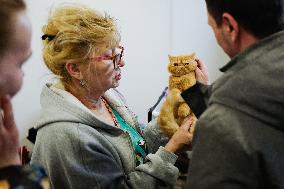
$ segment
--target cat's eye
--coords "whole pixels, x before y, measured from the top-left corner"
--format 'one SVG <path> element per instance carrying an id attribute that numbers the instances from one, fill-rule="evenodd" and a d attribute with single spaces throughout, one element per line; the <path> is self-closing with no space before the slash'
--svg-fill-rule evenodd
<path id="1" fill-rule="evenodd" d="M 185 65 L 189 65 L 189 63 L 185 63 Z"/>
<path id="2" fill-rule="evenodd" d="M 178 66 L 178 63 L 174 63 L 174 66 Z"/>

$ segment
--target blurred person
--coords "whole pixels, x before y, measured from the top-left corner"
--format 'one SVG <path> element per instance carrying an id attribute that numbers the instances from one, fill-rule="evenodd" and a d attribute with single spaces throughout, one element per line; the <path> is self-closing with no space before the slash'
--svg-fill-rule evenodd
<path id="1" fill-rule="evenodd" d="M 1 21 L 0 33 L 0 110 L 1 117 L 0 118 L 0 189 L 14 189 L 18 188 L 27 189 L 35 189 L 48 188 L 48 183 L 45 172 L 39 166 L 21 166 L 19 154 L 19 134 L 15 122 L 12 108 L 11 99 L 20 89 L 22 85 L 23 75 L 22 66 L 31 55 L 31 48 L 30 44 L 31 38 L 31 25 L 26 13 L 26 6 L 24 1 L 20 0 L 0 0 L 0 23 Z"/>

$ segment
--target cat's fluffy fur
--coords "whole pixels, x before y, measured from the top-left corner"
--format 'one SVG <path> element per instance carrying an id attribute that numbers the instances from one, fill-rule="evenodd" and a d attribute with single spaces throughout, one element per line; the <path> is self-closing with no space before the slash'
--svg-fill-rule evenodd
<path id="1" fill-rule="evenodd" d="M 171 74 L 169 78 L 169 93 L 164 103 L 161 108 L 159 117 L 158 118 L 158 123 L 162 131 L 169 137 L 170 137 L 176 132 L 178 128 L 181 124 L 185 117 L 192 116 L 196 118 L 190 109 L 190 108 L 185 102 L 181 96 L 181 92 L 192 86 L 196 84 L 195 71 L 197 64 L 195 60 L 195 54 L 190 55 L 182 56 L 170 56 L 169 54 L 169 59 L 168 70 Z M 193 132 L 193 126 L 189 132 Z"/>

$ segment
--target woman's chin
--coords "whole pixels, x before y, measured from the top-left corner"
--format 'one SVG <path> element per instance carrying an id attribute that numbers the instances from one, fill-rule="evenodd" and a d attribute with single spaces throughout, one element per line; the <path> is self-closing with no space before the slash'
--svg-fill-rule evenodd
<path id="1" fill-rule="evenodd" d="M 111 88 L 117 88 L 120 84 L 120 82 L 119 81 L 115 81 L 113 84 L 113 87 Z"/>

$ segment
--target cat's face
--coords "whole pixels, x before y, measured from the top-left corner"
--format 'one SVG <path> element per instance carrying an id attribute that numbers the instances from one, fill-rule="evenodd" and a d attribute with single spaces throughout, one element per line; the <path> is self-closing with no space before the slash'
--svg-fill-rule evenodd
<path id="1" fill-rule="evenodd" d="M 194 55 L 191 55 L 187 56 L 169 56 L 169 58 L 170 62 L 168 66 L 168 70 L 172 75 L 177 76 L 181 76 L 189 73 L 195 71 L 196 67 L 197 67 L 197 63 L 194 59 Z"/>

